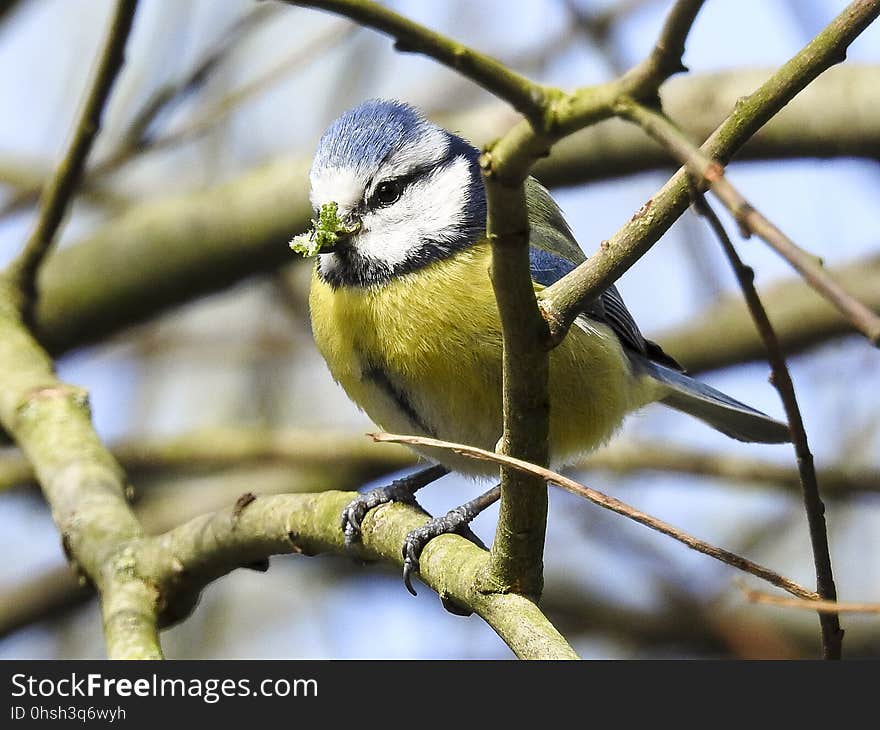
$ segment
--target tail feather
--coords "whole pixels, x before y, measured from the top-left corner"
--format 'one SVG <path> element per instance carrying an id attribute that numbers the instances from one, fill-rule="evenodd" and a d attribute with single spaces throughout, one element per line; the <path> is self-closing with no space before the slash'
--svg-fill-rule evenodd
<path id="1" fill-rule="evenodd" d="M 785 443 L 791 440 L 788 425 L 742 403 L 707 385 L 671 368 L 639 357 L 634 363 L 637 370 L 666 386 L 670 392 L 660 401 L 666 405 L 700 419 L 718 431 L 740 441 L 763 443 Z"/>

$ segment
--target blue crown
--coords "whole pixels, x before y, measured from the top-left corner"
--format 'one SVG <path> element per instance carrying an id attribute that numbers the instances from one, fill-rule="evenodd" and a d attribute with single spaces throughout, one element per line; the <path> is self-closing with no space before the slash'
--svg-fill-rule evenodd
<path id="1" fill-rule="evenodd" d="M 314 168 L 336 168 L 375 169 L 392 154 L 411 144 L 415 144 L 426 131 L 435 127 L 412 106 L 398 101 L 374 99 L 365 102 L 344 113 L 331 124 L 320 139 L 314 158 Z"/>

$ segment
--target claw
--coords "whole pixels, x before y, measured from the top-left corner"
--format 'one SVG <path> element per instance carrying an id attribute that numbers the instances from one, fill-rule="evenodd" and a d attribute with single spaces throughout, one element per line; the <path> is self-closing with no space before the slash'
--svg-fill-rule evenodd
<path id="1" fill-rule="evenodd" d="M 361 538 L 361 527 L 363 518 L 369 509 L 364 498 L 367 495 L 360 495 L 359 498 L 351 502 L 343 511 L 341 517 L 341 528 L 344 534 L 344 539 L 346 548 L 350 548 L 355 544 L 359 542 Z"/>
<path id="2" fill-rule="evenodd" d="M 419 570 L 419 562 L 417 557 L 413 554 L 411 545 L 408 540 L 404 543 L 403 550 L 404 561 L 403 566 L 403 581 L 409 593 L 414 596 L 418 595 L 412 584 L 412 575 Z"/>
<path id="3" fill-rule="evenodd" d="M 402 547 L 403 565 L 403 581 L 408 591 L 413 595 L 417 595 L 412 583 L 412 576 L 419 571 L 419 561 L 422 551 L 433 538 L 443 534 L 456 533 L 473 542 L 481 548 L 486 548 L 482 541 L 471 531 L 469 524 L 481 511 L 498 499 L 500 492 L 499 487 L 495 487 L 476 499 L 450 511 L 443 517 L 431 519 L 426 523 L 407 534 Z"/>
<path id="4" fill-rule="evenodd" d="M 361 494 L 344 508 L 341 517 L 341 527 L 344 537 L 346 549 L 361 541 L 361 529 L 363 521 L 368 511 L 378 506 L 391 502 L 398 502 L 410 504 L 415 504 L 415 492 L 422 487 L 448 473 L 447 468 L 436 465 L 394 481 L 390 485 L 371 490 Z"/>

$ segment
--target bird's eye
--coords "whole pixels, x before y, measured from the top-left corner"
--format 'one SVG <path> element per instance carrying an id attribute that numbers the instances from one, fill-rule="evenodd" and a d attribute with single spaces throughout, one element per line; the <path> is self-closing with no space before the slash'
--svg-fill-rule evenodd
<path id="1" fill-rule="evenodd" d="M 396 202 L 401 197 L 403 185 L 397 180 L 389 180 L 383 182 L 378 185 L 373 195 L 373 199 L 375 203 L 381 206 L 387 206 Z"/>

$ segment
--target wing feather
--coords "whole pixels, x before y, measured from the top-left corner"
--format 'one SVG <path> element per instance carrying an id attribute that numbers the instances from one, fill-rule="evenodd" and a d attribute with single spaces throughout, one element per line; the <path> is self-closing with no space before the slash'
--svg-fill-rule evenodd
<path id="1" fill-rule="evenodd" d="M 532 177 L 526 182 L 526 192 L 531 228 L 531 241 L 530 260 L 533 280 L 545 287 L 560 279 L 586 260 L 559 208 L 547 190 Z M 590 319 L 608 325 L 626 348 L 677 370 L 683 369 L 655 343 L 644 337 L 616 287 L 612 284 L 598 298 L 583 309 L 583 315 Z"/>

